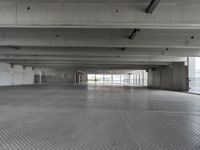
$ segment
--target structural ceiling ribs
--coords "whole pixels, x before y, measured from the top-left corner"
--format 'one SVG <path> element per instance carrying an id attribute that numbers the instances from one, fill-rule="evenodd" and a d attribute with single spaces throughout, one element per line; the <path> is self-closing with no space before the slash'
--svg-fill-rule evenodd
<path id="1" fill-rule="evenodd" d="M 154 66 L 168 65 L 174 62 L 185 62 L 187 56 L 200 56 L 200 4 L 199 0 L 113 0 L 33 0 L 6 0 L 0 0 L 0 57 L 0 61 L 37 67 L 38 66 L 49 67 L 53 66 L 57 67 L 76 68 L 93 68 L 97 67 L 118 68 L 146 68 Z"/>

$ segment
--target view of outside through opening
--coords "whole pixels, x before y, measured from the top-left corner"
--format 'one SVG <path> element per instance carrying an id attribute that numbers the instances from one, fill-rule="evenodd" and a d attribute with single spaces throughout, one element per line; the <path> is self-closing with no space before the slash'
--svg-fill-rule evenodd
<path id="1" fill-rule="evenodd" d="M 200 57 L 190 57 L 189 60 L 189 91 L 195 93 L 200 93 Z"/>
<path id="2" fill-rule="evenodd" d="M 147 86 L 147 72 L 144 70 L 138 70 L 136 71 L 132 71 L 131 73 L 125 74 L 88 74 L 87 77 L 88 84 L 94 84 L 92 83 L 99 84 L 125 84 L 141 86 Z"/>

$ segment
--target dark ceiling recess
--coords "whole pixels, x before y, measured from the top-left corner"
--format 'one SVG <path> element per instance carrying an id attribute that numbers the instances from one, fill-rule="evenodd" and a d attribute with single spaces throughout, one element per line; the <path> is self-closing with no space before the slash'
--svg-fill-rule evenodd
<path id="1" fill-rule="evenodd" d="M 133 40 L 140 31 L 140 29 L 134 29 L 130 35 L 129 38 L 131 40 Z"/>
<path id="2" fill-rule="evenodd" d="M 126 47 L 121 48 L 121 51 L 125 51 L 126 49 Z"/>
<path id="3" fill-rule="evenodd" d="M 192 39 L 194 39 L 194 36 L 189 37 Z"/>
<path id="4" fill-rule="evenodd" d="M 8 46 L 9 48 L 16 49 L 20 49 L 20 46 Z"/>
<path id="5" fill-rule="evenodd" d="M 146 13 L 150 13 L 149 14 L 153 13 L 153 12 L 157 6 L 159 4 L 160 0 L 151 0 L 150 4 L 149 5 L 146 10 Z"/>

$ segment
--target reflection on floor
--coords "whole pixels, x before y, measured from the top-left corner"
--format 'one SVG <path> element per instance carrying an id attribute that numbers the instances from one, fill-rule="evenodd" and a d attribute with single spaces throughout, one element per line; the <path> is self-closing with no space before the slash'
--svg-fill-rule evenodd
<path id="1" fill-rule="evenodd" d="M 177 92 L 158 90 L 153 90 L 142 88 L 136 88 L 128 86 L 116 86 L 74 85 L 40 85 L 32 86 L 0 87 L 0 149 L 11 150 L 36 150 L 64 150 L 62 149 L 71 150 L 92 150 L 96 149 L 115 150 L 200 150 L 200 96 Z"/>

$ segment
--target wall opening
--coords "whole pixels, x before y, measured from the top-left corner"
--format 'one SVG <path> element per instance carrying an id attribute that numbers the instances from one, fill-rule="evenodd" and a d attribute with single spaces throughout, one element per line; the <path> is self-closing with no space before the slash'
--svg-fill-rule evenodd
<path id="1" fill-rule="evenodd" d="M 111 84 L 113 85 L 122 84 L 136 86 L 147 86 L 148 82 L 148 74 L 146 70 L 136 70 L 134 71 L 129 72 L 131 73 L 123 74 L 87 74 L 87 83 L 90 84 Z"/>

